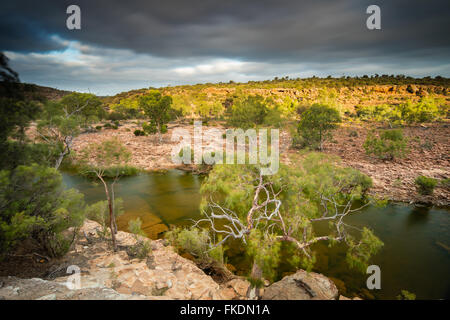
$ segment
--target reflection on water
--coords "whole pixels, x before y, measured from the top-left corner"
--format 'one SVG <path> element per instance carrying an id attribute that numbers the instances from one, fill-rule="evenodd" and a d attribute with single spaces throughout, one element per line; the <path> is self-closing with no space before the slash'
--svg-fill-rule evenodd
<path id="1" fill-rule="evenodd" d="M 362 212 L 349 217 L 347 221 L 358 227 L 367 226 L 373 229 L 375 233 L 384 243 L 383 249 L 371 262 L 381 267 L 381 290 L 371 290 L 363 289 L 368 275 L 349 269 L 345 261 L 345 247 L 340 245 L 330 248 L 324 244 L 316 244 L 317 260 L 315 270 L 333 278 L 338 285 L 343 294 L 351 295 L 356 293 L 369 298 L 372 294 L 375 298 L 392 299 L 403 289 L 415 293 L 419 299 L 450 299 L 450 279 L 449 275 L 450 265 L 450 216 L 447 209 L 424 208 L 391 204 L 384 208 L 367 208 Z M 125 214 L 118 219 L 119 230 L 127 230 L 128 221 L 137 217 L 142 218 L 144 231 L 152 238 L 156 238 L 171 225 L 185 225 L 190 223 L 189 219 L 195 219 L 199 217 L 198 207 L 200 202 L 199 190 L 202 177 L 174 170 L 166 173 L 157 173 L 143 174 L 133 177 L 122 178 L 116 188 L 117 197 L 122 197 L 124 201 Z M 68 187 L 75 187 L 85 194 L 86 202 L 91 203 L 105 199 L 103 187 L 79 176 L 64 174 L 63 179 Z M 239 269 L 243 270 L 249 266 L 241 245 L 236 245 L 228 249 L 229 261 Z M 287 264 L 282 264 L 279 271 L 280 276 L 285 272 L 292 271 Z"/>
<path id="2" fill-rule="evenodd" d="M 198 218 L 199 214 L 198 209 L 200 201 L 199 189 L 201 184 L 201 177 L 176 170 L 165 173 L 161 173 L 141 174 L 137 176 L 121 178 L 116 185 L 115 191 L 116 197 L 121 197 L 124 201 L 124 209 L 125 213 L 119 217 L 117 223 L 120 230 L 127 231 L 128 225 L 128 221 L 140 217 L 143 223 L 142 228 L 150 238 L 155 239 L 159 237 L 163 231 L 168 230 L 169 225 L 182 225 L 190 223 L 189 219 Z M 105 194 L 103 185 L 78 176 L 65 173 L 62 178 L 67 186 L 76 188 L 85 194 L 85 199 L 87 203 L 91 204 L 101 200 L 105 200 Z"/>

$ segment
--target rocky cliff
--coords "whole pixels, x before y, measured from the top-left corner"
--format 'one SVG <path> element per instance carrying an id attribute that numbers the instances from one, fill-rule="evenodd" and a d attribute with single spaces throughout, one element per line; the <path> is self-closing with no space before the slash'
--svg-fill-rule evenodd
<path id="1" fill-rule="evenodd" d="M 58 265 L 55 265 L 45 278 L 22 279 L 15 277 L 0 277 L 0 299 L 80 300 L 87 299 L 112 300 L 121 299 L 146 299 L 150 300 L 171 299 L 201 300 L 206 299 L 222 299 L 226 300 L 256 298 L 251 292 L 248 281 L 238 277 L 219 284 L 197 267 L 195 263 L 178 255 L 172 247 L 167 245 L 164 240 L 151 241 L 152 250 L 145 259 L 134 259 L 126 252 L 136 241 L 131 234 L 119 231 L 117 235 L 118 252 L 110 250 L 108 242 L 98 236 L 97 231 L 100 227 L 98 223 L 87 220 L 81 229 L 73 248 Z M 260 297 L 266 299 L 338 299 L 338 292 L 333 282 L 325 276 L 300 270 L 295 274 L 284 278 L 280 281 L 260 290 Z M 69 266 L 80 271 L 79 286 L 73 289 L 68 288 L 67 283 L 77 284 L 73 275 L 67 273 Z"/>

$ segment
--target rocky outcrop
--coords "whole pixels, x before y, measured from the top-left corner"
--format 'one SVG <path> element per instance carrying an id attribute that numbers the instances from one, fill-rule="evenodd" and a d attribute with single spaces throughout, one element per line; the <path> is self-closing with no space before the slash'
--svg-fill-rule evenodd
<path id="1" fill-rule="evenodd" d="M 129 255 L 129 248 L 137 242 L 134 236 L 120 230 L 117 235 L 118 251 L 112 251 L 108 241 L 100 237 L 97 232 L 101 227 L 97 222 L 87 220 L 82 227 L 72 250 L 49 271 L 44 278 L 21 279 L 16 277 L 0 277 L 0 299 L 76 300 L 123 300 L 138 299 L 159 300 L 163 299 L 204 300 L 216 299 L 231 300 L 258 299 L 258 295 L 253 294 L 248 281 L 238 277 L 233 278 L 224 283 L 219 284 L 197 267 L 194 262 L 178 255 L 173 248 L 162 240 L 151 241 L 152 251 L 143 259 L 136 259 Z M 259 295 L 264 299 L 337 299 L 337 290 L 332 281 L 325 276 L 300 270 L 295 274 L 284 278 L 278 282 L 259 290 Z M 79 271 L 79 282 L 74 281 L 74 275 L 66 273 L 69 266 Z M 70 289 L 70 283 L 80 285 Z"/>
<path id="2" fill-rule="evenodd" d="M 334 300 L 338 298 L 338 291 L 334 283 L 326 277 L 320 274 L 312 272 L 309 273 L 303 270 L 299 270 L 294 274 L 285 277 L 281 280 L 271 285 L 265 289 L 261 299 L 266 300 Z"/>

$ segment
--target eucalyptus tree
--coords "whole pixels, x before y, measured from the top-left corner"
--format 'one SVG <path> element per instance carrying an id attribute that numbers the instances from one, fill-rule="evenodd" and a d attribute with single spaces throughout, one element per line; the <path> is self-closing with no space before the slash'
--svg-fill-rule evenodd
<path id="1" fill-rule="evenodd" d="M 324 105 L 315 104 L 306 110 L 302 115 L 302 117 L 298 125 L 298 133 L 303 139 L 305 144 L 317 149 L 322 150 L 324 141 L 331 138 L 331 134 L 332 130 L 336 129 L 338 124 L 341 122 L 339 111 L 334 108 Z"/>
<path id="2" fill-rule="evenodd" d="M 140 97 L 139 102 L 139 107 L 143 110 L 145 114 L 150 120 L 150 124 L 145 125 L 143 128 L 145 132 L 153 134 L 158 132 L 159 139 L 159 143 L 162 143 L 162 133 L 167 132 L 167 123 L 171 120 L 172 116 L 172 108 L 171 110 L 172 98 L 169 96 L 163 96 L 159 91 L 155 90 L 150 90 L 148 94 Z"/>
<path id="3" fill-rule="evenodd" d="M 313 248 L 315 243 L 326 242 L 330 244 L 343 243 L 348 246 L 347 261 L 351 266 L 364 270 L 371 256 L 381 248 L 382 242 L 366 227 L 358 228 L 347 223 L 346 218 L 351 214 L 359 211 L 373 202 L 366 194 L 372 183 L 370 178 L 356 170 L 339 166 L 336 159 L 313 153 L 300 162 L 297 168 L 281 166 L 277 174 L 263 176 L 258 166 L 244 165 L 216 165 L 201 187 L 202 199 L 201 207 L 204 217 L 196 222 L 195 226 L 209 229 L 212 234 L 211 239 L 222 239 L 216 242 L 211 241 L 210 248 L 215 248 L 230 240 L 241 241 L 248 255 L 252 257 L 253 263 L 250 279 L 257 285 L 262 277 L 272 278 L 281 257 L 280 250 L 282 242 L 287 243 L 293 251 L 292 259 L 304 267 L 311 268 L 315 260 Z M 326 231 L 318 226 L 328 222 Z"/>
<path id="4" fill-rule="evenodd" d="M 45 104 L 41 117 L 37 125 L 37 133 L 42 141 L 46 143 L 51 147 L 50 150 L 54 153 L 49 157 L 54 157 L 54 167 L 58 170 L 64 158 L 71 153 L 74 138 L 80 134 L 82 128 L 87 126 L 90 121 L 95 121 L 98 117 L 102 115 L 102 108 L 100 100 L 95 95 L 78 93 L 73 93 L 56 102 L 50 101 Z"/>
<path id="5" fill-rule="evenodd" d="M 88 175 L 92 174 L 101 181 L 104 187 L 106 197 L 108 206 L 109 216 L 109 223 L 111 234 L 113 248 L 115 252 L 117 249 L 115 234 L 117 233 L 117 227 L 115 213 L 115 193 L 114 189 L 117 182 L 123 174 L 130 159 L 131 154 L 125 146 L 116 138 L 110 139 L 95 143 L 89 144 L 81 153 L 82 162 L 80 161 L 84 168 L 84 173 Z"/>

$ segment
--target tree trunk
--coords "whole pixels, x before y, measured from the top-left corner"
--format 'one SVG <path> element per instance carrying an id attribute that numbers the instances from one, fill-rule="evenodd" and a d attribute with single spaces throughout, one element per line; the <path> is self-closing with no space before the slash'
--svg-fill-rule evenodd
<path id="1" fill-rule="evenodd" d="M 254 282 L 255 283 L 258 281 L 262 281 L 262 270 L 261 268 L 255 260 L 253 263 L 251 274 L 250 277 Z M 252 284 L 249 288 L 247 294 L 247 298 L 252 299 L 259 299 L 260 295 L 260 288 L 254 284 Z"/>
<path id="2" fill-rule="evenodd" d="M 158 129 L 159 139 L 159 144 L 162 144 L 162 138 L 161 129 L 161 125 L 158 125 Z"/>
<path id="3" fill-rule="evenodd" d="M 57 169 L 58 170 L 63 160 L 66 155 L 70 154 L 71 147 L 73 138 L 72 136 L 67 136 L 64 140 L 65 145 L 64 149 L 60 154 L 55 164 L 55 169 Z"/>
<path id="4" fill-rule="evenodd" d="M 112 212 L 114 228 L 114 234 L 117 234 L 117 226 L 115 214 L 116 210 L 115 209 L 115 199 L 114 186 L 117 180 L 117 175 L 116 178 L 112 184 L 111 186 L 111 190 L 112 208 Z"/>

